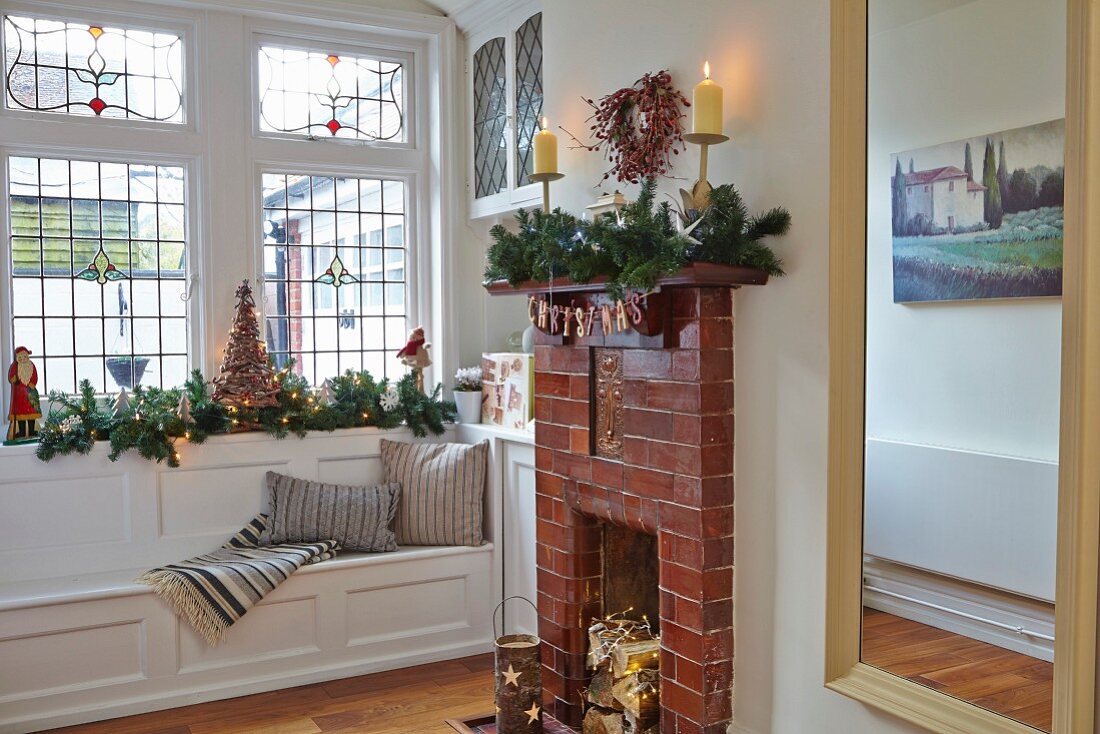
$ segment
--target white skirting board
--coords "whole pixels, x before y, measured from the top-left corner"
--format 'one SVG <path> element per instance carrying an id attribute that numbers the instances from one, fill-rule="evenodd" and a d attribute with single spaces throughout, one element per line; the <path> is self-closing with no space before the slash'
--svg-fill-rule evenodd
<path id="1" fill-rule="evenodd" d="M 881 559 L 1047 602 L 1055 600 L 1058 464 L 1053 462 L 869 438 L 866 444 L 865 553 Z"/>
<path id="2" fill-rule="evenodd" d="M 1053 641 L 1047 638 L 1054 636 L 1054 605 L 906 567 L 873 557 L 864 557 L 864 606 L 1048 661 L 1053 661 Z M 1019 632 L 1006 629 L 1002 625 L 1019 628 Z"/>

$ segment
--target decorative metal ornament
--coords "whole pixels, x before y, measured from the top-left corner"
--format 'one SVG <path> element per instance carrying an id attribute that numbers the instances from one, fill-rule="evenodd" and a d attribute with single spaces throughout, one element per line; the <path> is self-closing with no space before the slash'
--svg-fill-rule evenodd
<path id="1" fill-rule="evenodd" d="M 532 601 L 520 596 L 512 596 L 501 601 L 493 611 L 495 675 L 496 731 L 500 734 L 541 734 L 543 730 L 541 703 L 542 694 L 540 649 L 541 641 L 537 636 L 525 634 L 497 635 L 496 624 L 496 615 L 507 601 L 515 599 L 524 601 L 537 610 Z"/>
<path id="2" fill-rule="evenodd" d="M 316 400 L 317 404 L 324 406 L 332 406 L 336 402 L 331 388 L 330 381 L 326 379 L 323 383 L 318 392 Z"/>
<path id="3" fill-rule="evenodd" d="M 618 460 L 623 459 L 623 412 L 624 396 L 622 354 L 615 350 L 599 349 L 595 351 L 596 405 L 596 428 L 595 432 L 596 454 L 601 457 Z"/>
<path id="4" fill-rule="evenodd" d="M 191 423 L 192 419 L 191 410 L 191 404 L 188 396 L 185 392 L 181 397 L 177 409 L 177 413 L 180 419 L 185 425 Z"/>
<path id="5" fill-rule="evenodd" d="M 130 398 L 126 389 L 122 388 L 114 401 L 112 415 L 117 418 L 123 417 L 129 408 Z"/>

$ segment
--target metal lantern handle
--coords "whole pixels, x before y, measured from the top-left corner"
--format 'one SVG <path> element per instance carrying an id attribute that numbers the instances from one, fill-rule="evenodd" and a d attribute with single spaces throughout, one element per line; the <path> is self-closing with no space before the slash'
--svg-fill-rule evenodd
<path id="1" fill-rule="evenodd" d="M 494 635 L 494 639 L 501 637 L 497 630 L 497 612 L 502 610 L 505 603 L 511 600 L 516 599 L 524 601 L 530 605 L 537 615 L 538 613 L 537 606 L 527 598 L 519 595 L 515 595 L 504 598 L 494 609 L 492 617 L 492 622 Z M 504 622 L 503 612 L 501 618 L 501 623 L 503 628 Z"/>

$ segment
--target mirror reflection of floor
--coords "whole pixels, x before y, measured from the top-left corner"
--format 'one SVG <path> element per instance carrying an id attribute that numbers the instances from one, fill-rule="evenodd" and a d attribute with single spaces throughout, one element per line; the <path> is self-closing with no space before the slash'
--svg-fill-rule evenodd
<path id="1" fill-rule="evenodd" d="M 1044 732 L 1051 732 L 1054 664 L 950 632 L 868 608 L 864 608 L 861 661 L 1024 723 Z"/>

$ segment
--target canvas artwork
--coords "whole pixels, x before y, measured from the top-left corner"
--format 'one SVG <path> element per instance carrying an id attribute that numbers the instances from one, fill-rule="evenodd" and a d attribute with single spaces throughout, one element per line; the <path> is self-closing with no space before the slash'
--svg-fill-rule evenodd
<path id="1" fill-rule="evenodd" d="M 891 184 L 894 303 L 906 302 L 1060 296 L 1062 289 L 1064 148 L 1064 119 L 1024 127 L 892 155 Z"/>

